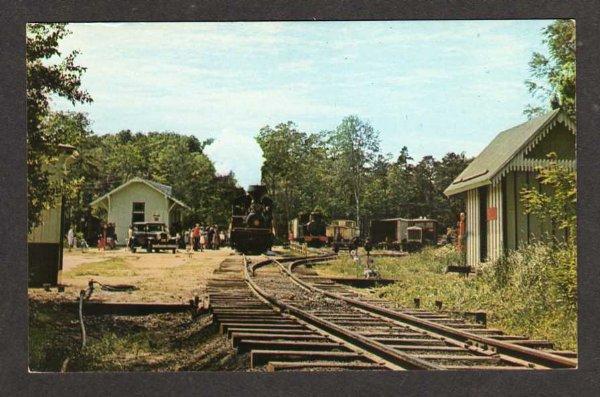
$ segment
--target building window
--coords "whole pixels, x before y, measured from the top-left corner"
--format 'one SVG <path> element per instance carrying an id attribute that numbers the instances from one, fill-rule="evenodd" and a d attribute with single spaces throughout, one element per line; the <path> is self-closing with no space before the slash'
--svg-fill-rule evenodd
<path id="1" fill-rule="evenodd" d="M 144 222 L 145 220 L 145 203 L 143 202 L 135 202 L 133 203 L 132 212 L 132 223 L 139 222 Z"/>

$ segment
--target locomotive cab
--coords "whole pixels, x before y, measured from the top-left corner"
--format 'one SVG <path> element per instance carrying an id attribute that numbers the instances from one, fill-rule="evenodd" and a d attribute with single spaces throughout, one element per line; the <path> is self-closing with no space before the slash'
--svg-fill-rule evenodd
<path id="1" fill-rule="evenodd" d="M 304 225 L 304 239 L 309 246 L 316 247 L 320 247 L 324 245 L 327 241 L 326 230 L 327 226 L 323 218 L 322 212 L 317 211 L 310 213 L 309 222 Z"/>

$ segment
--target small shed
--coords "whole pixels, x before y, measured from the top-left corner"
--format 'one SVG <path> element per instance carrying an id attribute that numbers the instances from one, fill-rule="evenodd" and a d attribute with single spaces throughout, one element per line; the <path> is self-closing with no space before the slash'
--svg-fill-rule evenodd
<path id="1" fill-rule="evenodd" d="M 463 195 L 466 205 L 466 261 L 469 266 L 497 259 L 507 250 L 516 249 L 523 245 L 550 235 L 558 236 L 558 232 L 551 223 L 525 213 L 520 198 L 520 191 L 524 188 L 547 189 L 539 184 L 536 171 L 537 167 L 548 165 L 547 153 L 555 152 L 559 163 L 572 169 L 576 168 L 576 126 L 563 111 L 557 109 L 509 129 L 499 133 L 492 141 L 463 171 L 444 192 L 448 196 Z"/>
<path id="2" fill-rule="evenodd" d="M 129 226 L 134 222 L 160 221 L 165 223 L 171 230 L 181 224 L 183 211 L 190 209 L 187 205 L 173 196 L 171 187 L 163 184 L 136 177 L 121 185 L 90 203 L 90 207 L 99 209 L 105 213 L 104 221 L 114 224 L 118 243 L 122 245 L 127 244 L 127 234 Z"/>
<path id="3" fill-rule="evenodd" d="M 39 221 L 27 235 L 28 251 L 28 286 L 33 287 L 40 287 L 44 284 L 55 285 L 60 282 L 63 260 L 64 214 L 63 196 L 53 197 L 53 202 L 50 207 L 41 211 Z M 74 146 L 59 143 L 60 156 L 56 162 L 46 167 L 53 182 L 61 182 L 67 174 L 69 164 L 79 155 Z"/>
<path id="4" fill-rule="evenodd" d="M 418 226 L 422 228 L 424 233 L 424 239 L 429 241 L 434 244 L 437 242 L 438 228 L 438 221 L 422 217 L 413 219 L 403 218 L 393 218 L 373 220 L 370 223 L 370 236 L 371 240 L 374 244 L 385 242 L 395 242 L 399 243 L 407 240 L 408 236 L 407 231 L 409 227 Z"/>

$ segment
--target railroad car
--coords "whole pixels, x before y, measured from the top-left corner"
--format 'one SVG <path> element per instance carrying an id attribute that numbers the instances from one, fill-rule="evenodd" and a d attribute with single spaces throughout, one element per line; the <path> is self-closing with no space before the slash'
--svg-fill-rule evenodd
<path id="1" fill-rule="evenodd" d="M 326 235 L 328 242 L 336 253 L 341 249 L 346 249 L 350 250 L 358 248 L 359 230 L 355 221 L 343 219 L 339 219 L 337 220 L 332 220 L 330 224 L 326 228 Z"/>
<path id="2" fill-rule="evenodd" d="M 432 219 L 422 218 L 409 219 L 403 218 L 393 218 L 391 219 L 372 220 L 370 224 L 370 236 L 374 244 L 385 247 L 387 249 L 394 249 L 412 252 L 416 251 L 427 245 L 433 245 L 437 244 L 438 236 L 438 222 Z"/>
<path id="3" fill-rule="evenodd" d="M 290 241 L 301 243 L 305 243 L 311 247 L 321 247 L 326 244 L 328 240 L 326 234 L 327 225 L 320 211 L 315 211 L 309 214 L 304 213 L 300 213 L 297 218 L 292 219 L 288 224 L 289 238 Z"/>
<path id="4" fill-rule="evenodd" d="M 305 230 L 304 225 L 309 221 L 309 215 L 302 212 L 298 214 L 298 217 L 293 219 L 288 222 L 288 240 L 291 242 L 304 243 L 304 238 Z"/>
<path id="5" fill-rule="evenodd" d="M 257 254 L 264 253 L 271 249 L 274 241 L 274 235 L 272 230 L 273 220 L 272 216 L 274 203 L 266 194 L 266 186 L 262 185 L 251 185 L 248 189 L 247 193 L 237 198 L 234 202 L 232 208 L 232 217 L 229 230 L 230 240 L 231 247 L 244 254 Z"/>

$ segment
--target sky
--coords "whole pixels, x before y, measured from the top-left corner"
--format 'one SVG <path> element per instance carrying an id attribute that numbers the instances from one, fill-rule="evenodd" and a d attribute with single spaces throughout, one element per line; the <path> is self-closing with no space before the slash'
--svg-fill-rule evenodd
<path id="1" fill-rule="evenodd" d="M 77 63 L 88 68 L 82 78 L 82 86 L 93 96 L 93 104 L 74 105 L 57 97 L 52 105 L 55 110 L 74 110 L 87 112 L 96 134 L 115 133 L 126 128 L 135 131 L 172 131 L 216 140 L 205 151 L 221 174 L 232 170 L 243 187 L 260 181 L 262 153 L 254 138 L 262 126 L 294 121 L 301 131 L 314 132 L 334 129 L 347 115 L 357 115 L 379 131 L 382 151 L 397 156 L 403 146 L 407 146 L 412 157 L 418 159 L 427 154 L 439 158 L 449 151 L 475 156 L 501 131 L 527 120 L 522 111 L 528 103 L 535 103 L 523 82 L 530 76 L 528 63 L 534 51 L 546 53 L 541 30 L 552 22 L 548 20 L 489 21 L 258 22 L 194 23 L 101 23 L 69 24 L 70 34 L 59 44 L 63 54 L 78 49 Z"/>

